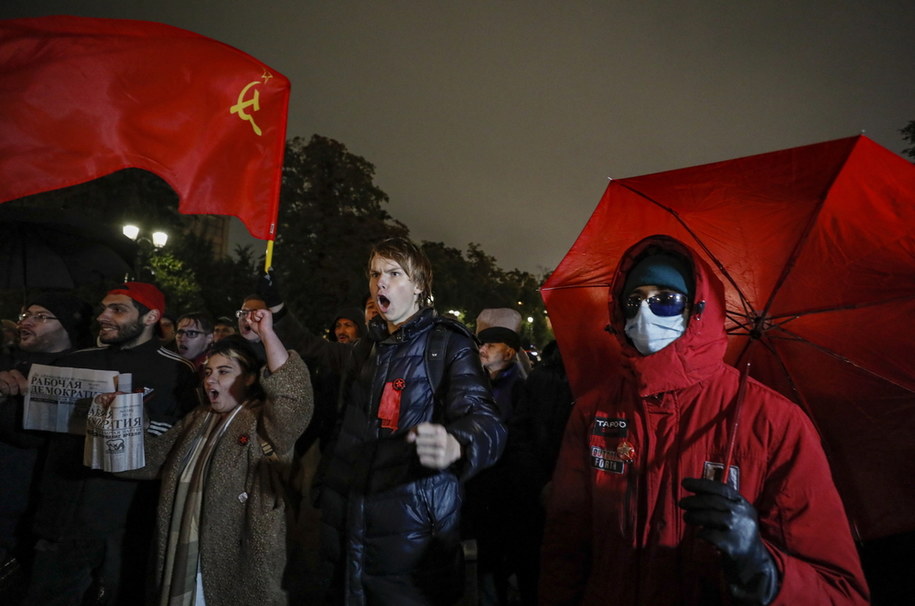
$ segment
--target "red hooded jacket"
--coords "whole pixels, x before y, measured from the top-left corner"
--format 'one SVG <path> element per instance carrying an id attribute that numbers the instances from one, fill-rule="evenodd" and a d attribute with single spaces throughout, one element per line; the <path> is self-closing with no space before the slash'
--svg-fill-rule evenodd
<path id="1" fill-rule="evenodd" d="M 640 241 L 623 256 L 610 289 L 611 328 L 622 344 L 624 364 L 608 393 L 581 395 L 571 415 L 552 482 L 542 554 L 540 604 L 649 605 L 686 604 L 709 605 L 730 603 L 717 552 L 685 522 L 677 501 L 692 494 L 680 486 L 685 477 L 716 477 L 724 466 L 731 422 L 730 413 L 740 380 L 738 371 L 723 362 L 726 345 L 723 287 L 707 265 L 687 247 L 669 237 L 657 236 Z M 729 480 L 757 510 L 761 537 L 777 566 L 781 587 L 772 605 L 868 604 L 868 591 L 846 517 L 816 430 L 800 408 L 776 392 L 749 378 L 740 416 Z M 626 274 L 646 247 L 653 244 L 678 251 L 693 264 L 695 285 L 687 331 L 668 347 L 644 357 L 627 340 L 620 301 Z"/>

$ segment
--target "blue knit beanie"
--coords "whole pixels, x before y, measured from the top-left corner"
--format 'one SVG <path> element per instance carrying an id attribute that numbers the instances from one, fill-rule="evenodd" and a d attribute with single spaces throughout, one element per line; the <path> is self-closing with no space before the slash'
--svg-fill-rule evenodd
<path id="1" fill-rule="evenodd" d="M 627 275 L 622 295 L 627 295 L 639 286 L 653 285 L 674 290 L 691 296 L 691 273 L 685 261 L 679 257 L 668 254 L 660 253 L 647 256 L 637 263 Z"/>

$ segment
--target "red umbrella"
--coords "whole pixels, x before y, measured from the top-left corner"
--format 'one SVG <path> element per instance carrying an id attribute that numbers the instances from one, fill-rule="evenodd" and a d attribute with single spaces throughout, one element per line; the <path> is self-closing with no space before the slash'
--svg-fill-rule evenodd
<path id="1" fill-rule="evenodd" d="M 751 363 L 750 375 L 784 394 L 805 409 L 819 429 L 850 518 L 863 540 L 915 530 L 915 353 L 915 179 L 915 165 L 861 136 L 694 167 L 612 181 L 578 239 L 541 289 L 576 397 L 607 388 L 618 351 L 616 340 L 606 332 L 608 286 L 622 252 L 638 240 L 653 234 L 666 234 L 684 241 L 709 260 L 726 286 L 729 341 L 727 361 L 741 367 Z"/>

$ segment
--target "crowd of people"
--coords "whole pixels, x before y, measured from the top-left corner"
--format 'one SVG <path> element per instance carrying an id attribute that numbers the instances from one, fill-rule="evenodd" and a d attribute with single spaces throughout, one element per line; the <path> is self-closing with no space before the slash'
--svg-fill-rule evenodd
<path id="1" fill-rule="evenodd" d="M 722 286 L 699 257 L 680 242 L 659 235 L 636 244 L 625 254 L 607 294 L 610 330 L 624 354 L 610 393 L 572 394 L 557 344 L 550 342 L 533 365 L 521 341 L 521 316 L 509 307 L 485 309 L 471 328 L 433 310 L 432 268 L 420 247 L 405 238 L 376 242 L 367 256 L 368 296 L 328 315 L 327 330 L 311 331 L 288 309 L 272 271 L 258 278 L 257 292 L 243 298 L 234 318 L 190 310 L 169 317 L 165 297 L 153 283 L 128 282 L 109 291 L 95 309 L 69 293 L 48 292 L 32 296 L 22 309 L 0 361 L 0 540 L 4 604 L 213 604 L 551 605 L 596 604 L 866 604 L 868 591 L 843 509 L 814 429 L 797 406 L 726 364 Z M 82 435 L 23 429 L 23 410 L 33 364 L 131 373 L 131 391 L 143 393 L 145 465 L 113 474 L 84 466 Z M 119 392 L 94 395 L 94 405 L 110 407 Z"/>

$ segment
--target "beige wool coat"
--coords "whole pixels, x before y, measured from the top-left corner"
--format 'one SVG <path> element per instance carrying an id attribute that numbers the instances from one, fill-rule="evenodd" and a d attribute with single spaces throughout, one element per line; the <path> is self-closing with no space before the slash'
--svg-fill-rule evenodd
<path id="1" fill-rule="evenodd" d="M 207 606 L 237 606 L 243 604 L 286 604 L 286 595 L 281 585 L 287 558 L 287 506 L 285 494 L 293 445 L 308 425 L 313 413 L 313 393 L 308 369 L 297 353 L 291 351 L 288 361 L 274 373 L 262 369 L 261 384 L 267 396 L 265 401 L 250 403 L 236 415 L 214 451 L 204 489 L 200 535 L 201 569 Z M 182 470 L 181 462 L 188 454 L 209 410 L 209 406 L 201 406 L 190 413 L 167 432 L 156 438 L 146 437 L 146 467 L 122 475 L 142 479 L 160 477 L 162 482 L 158 508 L 156 564 L 156 589 L 161 585 L 170 520 L 177 483 Z M 268 459 L 262 446 L 265 441 L 272 447 L 278 458 Z"/>

